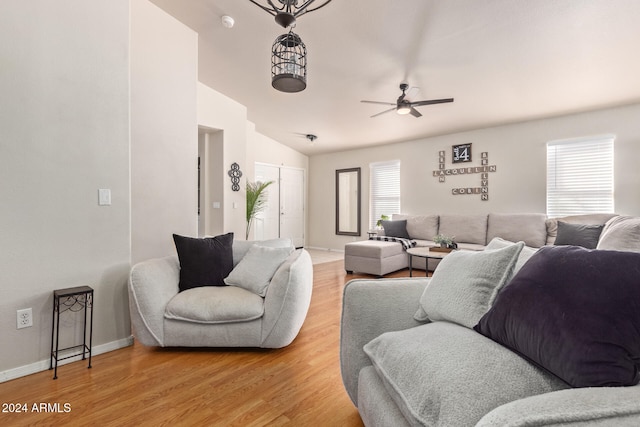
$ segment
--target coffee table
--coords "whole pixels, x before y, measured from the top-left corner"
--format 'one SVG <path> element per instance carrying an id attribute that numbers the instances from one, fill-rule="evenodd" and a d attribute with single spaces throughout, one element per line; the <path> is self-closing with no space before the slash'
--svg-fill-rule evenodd
<path id="1" fill-rule="evenodd" d="M 405 250 L 410 255 L 409 260 L 409 269 L 410 277 L 412 277 L 412 260 L 414 256 L 424 258 L 426 259 L 425 271 L 426 269 L 426 277 L 429 273 L 428 266 L 429 259 L 442 259 L 446 256 L 452 252 L 438 251 L 434 250 L 428 247 L 416 247 Z"/>

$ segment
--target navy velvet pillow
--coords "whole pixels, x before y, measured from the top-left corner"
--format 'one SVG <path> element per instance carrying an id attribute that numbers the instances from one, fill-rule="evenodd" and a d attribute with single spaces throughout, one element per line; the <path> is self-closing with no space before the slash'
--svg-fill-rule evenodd
<path id="1" fill-rule="evenodd" d="M 180 263 L 179 292 L 189 289 L 204 286 L 226 286 L 224 279 L 233 270 L 233 255 L 232 251 L 234 232 L 210 238 L 191 238 L 173 234 L 174 241 Z"/>
<path id="2" fill-rule="evenodd" d="M 391 221 L 387 220 L 383 220 L 382 224 L 386 236 L 396 237 L 403 238 L 410 238 L 406 228 L 407 220 L 393 220 Z"/>
<path id="3" fill-rule="evenodd" d="M 636 385 L 640 379 L 640 253 L 587 249 L 575 246 L 547 246 L 537 251 L 498 295 L 492 307 L 473 329 L 505 346 L 552 373 L 574 387 Z"/>
<path id="4" fill-rule="evenodd" d="M 581 246 L 590 249 L 596 249 L 600 235 L 602 232 L 604 225 L 590 225 L 566 223 L 558 220 L 557 236 L 554 245 L 568 245 Z"/>

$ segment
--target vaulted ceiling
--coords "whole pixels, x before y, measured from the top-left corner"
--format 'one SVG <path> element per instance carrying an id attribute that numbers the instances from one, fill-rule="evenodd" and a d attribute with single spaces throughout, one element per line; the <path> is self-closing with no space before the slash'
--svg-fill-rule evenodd
<path id="1" fill-rule="evenodd" d="M 294 31 L 301 36 L 308 49 L 308 85 L 305 91 L 292 94 L 278 92 L 271 87 L 270 64 L 271 46 L 277 36 L 286 33 L 269 15 L 247 0 L 151 0 L 158 6 L 199 33 L 199 81 L 246 106 L 249 120 L 255 123 L 257 131 L 306 154 L 335 151 L 418 138 L 640 102 L 640 0 L 334 0 L 323 8 L 300 17 Z M 394 102 L 401 93 L 398 87 L 402 81 L 421 89 L 416 99 L 455 98 L 453 103 L 418 107 L 423 117 L 403 116 L 391 112 L 374 118 L 370 116 L 384 110 L 386 106 L 360 103 L 364 100 Z M 220 22 L 224 14 L 236 20 L 233 28 L 225 28 Z M 302 134 L 313 133 L 319 137 L 312 146 Z"/>

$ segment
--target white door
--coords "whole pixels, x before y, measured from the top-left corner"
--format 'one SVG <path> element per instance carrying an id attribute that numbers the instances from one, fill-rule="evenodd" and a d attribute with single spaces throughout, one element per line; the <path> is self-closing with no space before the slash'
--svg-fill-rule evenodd
<path id="1" fill-rule="evenodd" d="M 280 188 L 279 184 L 280 180 L 280 168 L 276 166 L 260 164 L 255 164 L 255 182 L 263 182 L 274 181 L 267 188 L 266 204 L 264 210 L 258 214 L 252 226 L 253 238 L 249 235 L 249 240 L 262 240 L 278 238 L 280 231 Z"/>
<path id="2" fill-rule="evenodd" d="M 253 239 L 260 240 L 275 238 L 290 238 L 295 247 L 304 247 L 304 170 L 256 163 L 255 168 L 255 180 L 263 182 L 274 181 L 268 188 L 268 193 L 266 207 L 258 216 L 255 221 Z"/>
<path id="3" fill-rule="evenodd" d="M 282 167 L 280 171 L 280 237 L 291 239 L 295 247 L 304 247 L 304 170 L 288 168 Z"/>

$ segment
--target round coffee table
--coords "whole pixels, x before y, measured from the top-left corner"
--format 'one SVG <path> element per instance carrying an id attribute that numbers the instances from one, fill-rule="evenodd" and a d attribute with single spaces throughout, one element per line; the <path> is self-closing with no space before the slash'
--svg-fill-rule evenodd
<path id="1" fill-rule="evenodd" d="M 442 259 L 452 251 L 437 251 L 432 249 L 428 247 L 415 247 L 405 250 L 410 255 L 409 260 L 409 267 L 410 277 L 412 277 L 412 260 L 414 256 L 417 257 L 425 258 L 426 260 L 425 268 L 427 277 L 429 272 L 428 265 L 429 259 Z"/>

